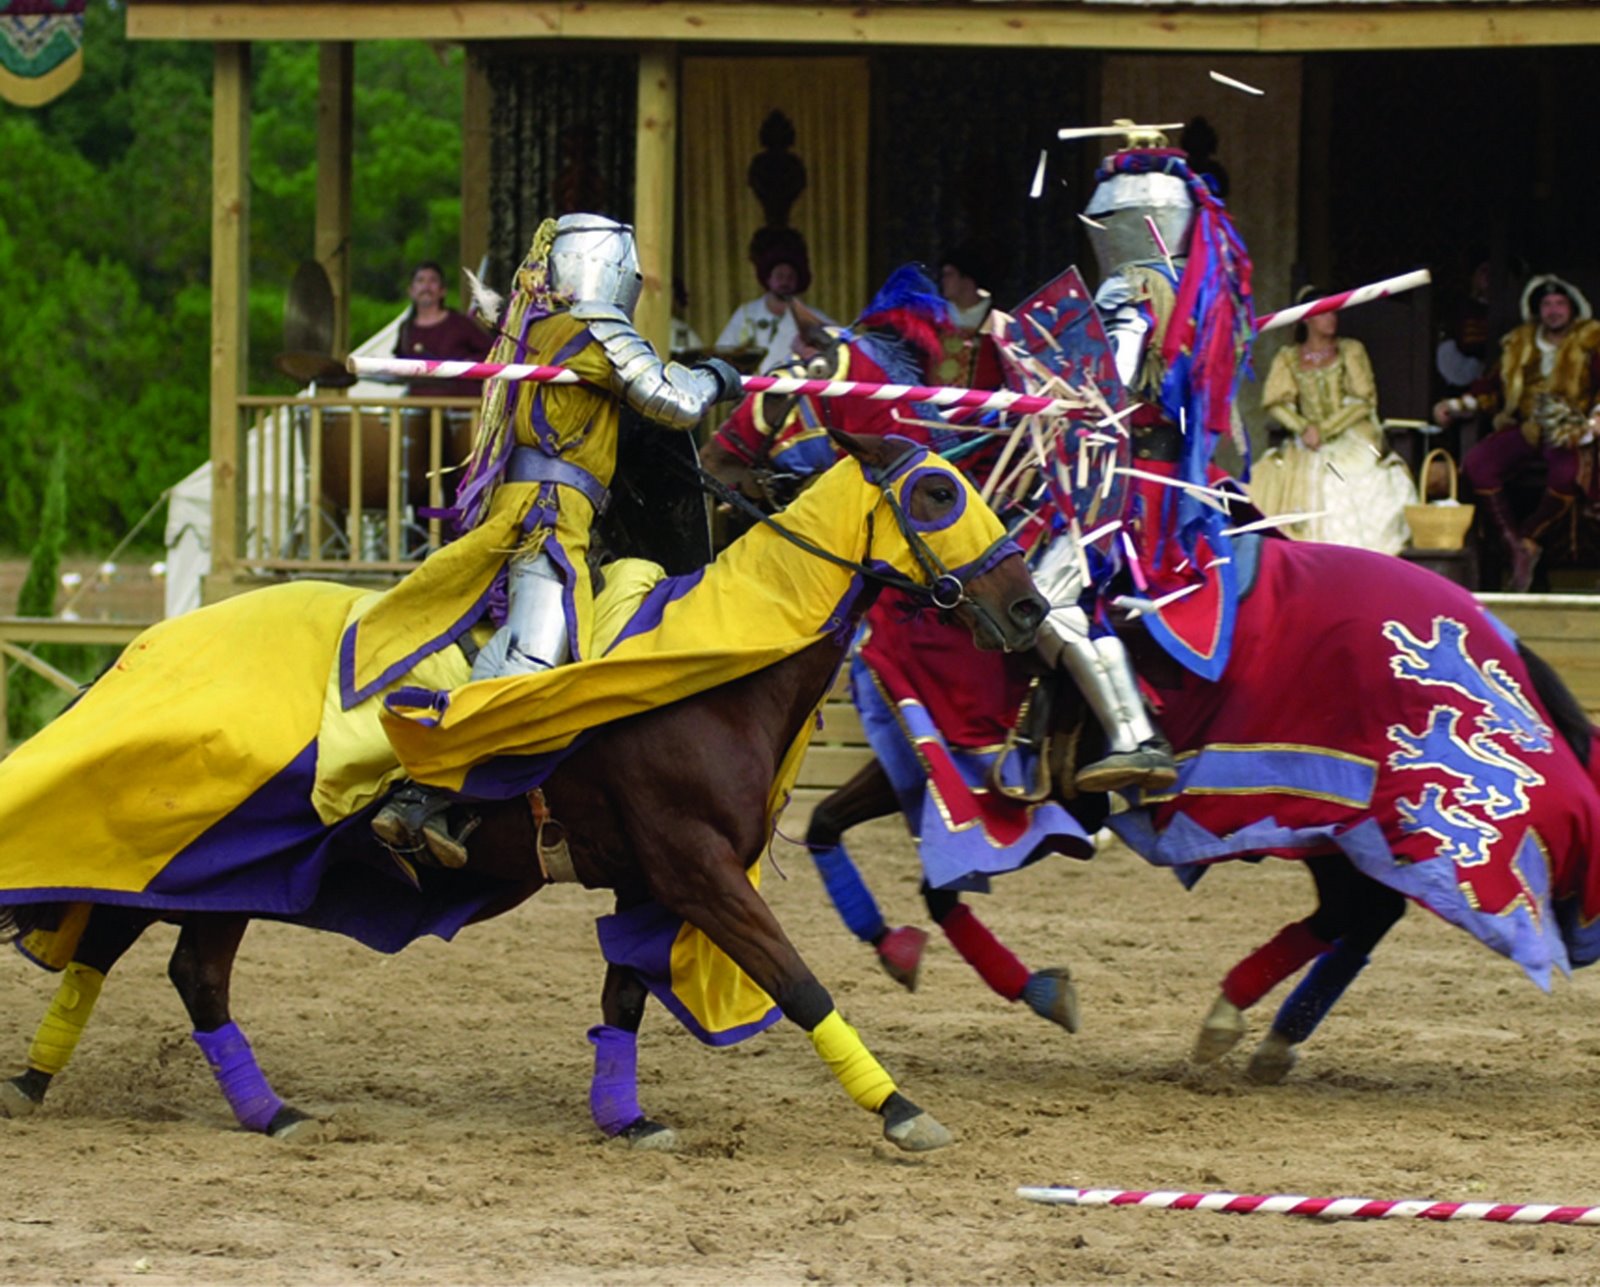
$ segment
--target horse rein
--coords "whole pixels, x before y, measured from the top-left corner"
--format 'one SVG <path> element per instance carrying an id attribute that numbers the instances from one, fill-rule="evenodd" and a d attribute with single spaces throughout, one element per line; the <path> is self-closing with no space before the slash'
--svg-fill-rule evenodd
<path id="1" fill-rule="evenodd" d="M 730 488 L 700 467 L 670 456 L 671 465 L 690 474 L 702 489 L 716 499 L 764 525 L 804 552 L 847 570 L 881 586 L 927 602 L 941 611 L 949 611 L 966 604 L 985 617 L 991 616 L 982 605 L 968 596 L 962 579 L 946 568 L 914 529 L 889 484 L 923 448 L 913 445 L 877 477 L 863 467 L 869 481 L 878 487 L 914 557 L 929 578 L 927 585 L 890 570 L 876 568 L 843 557 L 819 546 L 780 523 L 735 489 Z M 979 568 L 986 567 L 995 553 L 1012 539 L 1007 531 L 973 565 Z M 872 515 L 868 515 L 868 550 L 872 539 Z"/>

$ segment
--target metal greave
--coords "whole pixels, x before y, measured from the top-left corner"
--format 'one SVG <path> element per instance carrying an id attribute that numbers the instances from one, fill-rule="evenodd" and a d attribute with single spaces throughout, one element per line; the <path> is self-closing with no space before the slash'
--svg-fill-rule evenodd
<path id="1" fill-rule="evenodd" d="M 551 555 L 542 551 L 531 559 L 513 559 L 508 568 L 508 605 L 506 621 L 480 652 L 471 672 L 473 680 L 540 671 L 565 664 L 571 658 L 564 599 L 564 580 Z"/>
<path id="2" fill-rule="evenodd" d="M 1063 535 L 1046 552 L 1033 573 L 1035 585 L 1052 606 L 1040 631 L 1039 648 L 1046 661 L 1065 667 L 1104 730 L 1111 753 L 1129 753 L 1157 736 L 1146 710 L 1122 641 L 1112 634 L 1091 638 L 1088 616 L 1077 603 L 1083 589 L 1082 568 L 1069 536 Z"/>
<path id="3" fill-rule="evenodd" d="M 1065 667 L 1103 728 L 1110 753 L 1130 753 L 1155 736 L 1155 731 L 1145 710 L 1120 640 L 1113 636 L 1091 639 L 1085 634 L 1068 633 L 1065 637 L 1057 636 L 1060 646 L 1057 663 Z"/>

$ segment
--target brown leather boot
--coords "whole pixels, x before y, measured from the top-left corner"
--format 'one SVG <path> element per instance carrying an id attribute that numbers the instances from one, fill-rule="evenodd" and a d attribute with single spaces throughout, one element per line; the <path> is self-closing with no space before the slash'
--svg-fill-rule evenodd
<path id="1" fill-rule="evenodd" d="M 1522 526 L 1525 540 L 1542 544 L 1546 534 L 1571 514 L 1577 498 L 1548 490 L 1542 496 L 1539 504 Z"/>
<path id="2" fill-rule="evenodd" d="M 421 854 L 430 854 L 440 867 L 455 869 L 465 866 L 469 856 L 464 842 L 476 825 L 470 820 L 457 835 L 451 833 L 448 812 L 456 801 L 452 793 L 407 781 L 395 789 L 372 819 L 372 830 L 383 843 L 398 854 L 428 862 Z"/>
<path id="3" fill-rule="evenodd" d="M 1506 589 L 1510 593 L 1526 593 L 1530 588 L 1541 547 L 1523 536 L 1503 491 L 1479 492 L 1478 496 L 1506 548 L 1509 560 Z"/>

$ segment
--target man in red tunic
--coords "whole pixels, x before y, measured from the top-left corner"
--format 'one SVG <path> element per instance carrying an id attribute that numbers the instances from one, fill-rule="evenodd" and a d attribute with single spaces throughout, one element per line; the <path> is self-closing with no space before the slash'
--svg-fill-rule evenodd
<path id="1" fill-rule="evenodd" d="M 1507 589 L 1518 594 L 1528 591 L 1541 549 L 1539 539 L 1571 511 L 1580 487 L 1580 446 L 1592 441 L 1600 414 L 1600 323 L 1593 320 L 1588 301 L 1575 286 L 1549 273 L 1529 280 L 1522 297 L 1523 324 L 1503 338 L 1498 367 L 1461 396 L 1444 399 L 1434 407 L 1434 420 L 1442 426 L 1479 413 L 1493 413 L 1494 432 L 1466 452 L 1461 467 L 1504 542 L 1511 562 Z M 1546 492 L 1531 516 L 1519 522 L 1502 491 L 1509 475 L 1542 457 L 1546 466 Z"/>
<path id="2" fill-rule="evenodd" d="M 445 306 L 444 273 L 437 263 L 429 261 L 418 264 L 414 270 L 408 292 L 413 305 L 401 324 L 395 351 L 396 356 L 415 359 L 481 361 L 491 345 L 491 337 L 467 316 Z M 482 381 L 417 379 L 410 383 L 408 394 L 417 397 L 479 397 Z"/>

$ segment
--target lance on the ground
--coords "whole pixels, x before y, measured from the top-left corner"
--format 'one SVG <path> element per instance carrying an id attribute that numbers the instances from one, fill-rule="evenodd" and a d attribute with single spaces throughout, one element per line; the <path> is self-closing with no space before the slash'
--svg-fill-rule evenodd
<path id="1" fill-rule="evenodd" d="M 743 393 L 769 392 L 789 396 L 818 396 L 828 398 L 854 398 L 893 403 L 925 403 L 944 409 L 959 409 L 974 413 L 994 410 L 1020 414 L 1060 414 L 1093 409 L 1089 399 L 1051 397 L 1000 390 L 996 391 L 950 386 L 921 386 L 767 376 L 741 376 Z M 492 379 L 560 384 L 581 383 L 581 377 L 566 367 L 525 364 L 352 356 L 347 359 L 348 370 L 359 376 L 383 376 L 407 379 Z"/>
<path id="2" fill-rule="evenodd" d="M 1432 275 L 1426 268 L 1414 271 L 1262 316 L 1257 319 L 1256 326 L 1258 333 L 1291 325 L 1312 316 L 1338 311 L 1353 306 L 1378 300 L 1429 284 Z"/>
<path id="3" fill-rule="evenodd" d="M 1278 1214 L 1320 1217 L 1326 1219 L 1416 1219 L 1440 1221 L 1479 1221 L 1495 1223 L 1589 1225 L 1600 1224 L 1600 1208 L 1566 1205 L 1445 1202 L 1411 1199 L 1328 1198 L 1281 1194 L 1252 1194 L 1096 1189 L 1069 1187 L 1020 1187 L 1017 1196 L 1034 1202 L 1082 1207 L 1131 1207 L 1222 1212 L 1232 1214 Z"/>

